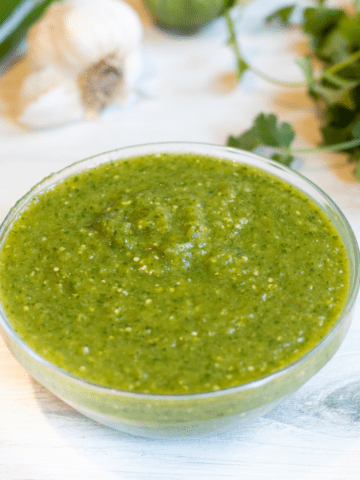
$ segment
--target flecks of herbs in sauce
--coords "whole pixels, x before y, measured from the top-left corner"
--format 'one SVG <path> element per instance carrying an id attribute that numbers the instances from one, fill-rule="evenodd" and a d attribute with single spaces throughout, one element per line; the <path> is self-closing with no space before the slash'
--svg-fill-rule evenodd
<path id="1" fill-rule="evenodd" d="M 314 203 L 294 188 L 267 173 L 249 166 L 203 156 L 162 154 L 104 164 L 71 177 L 35 199 L 16 221 L 2 248 L 0 257 L 1 301 L 13 326 L 26 343 L 43 357 L 73 374 L 99 384 L 131 391 L 157 393 L 185 393 L 211 391 L 236 386 L 265 376 L 289 364 L 314 347 L 335 323 L 343 307 L 348 289 L 348 259 L 342 242 L 330 221 Z"/>

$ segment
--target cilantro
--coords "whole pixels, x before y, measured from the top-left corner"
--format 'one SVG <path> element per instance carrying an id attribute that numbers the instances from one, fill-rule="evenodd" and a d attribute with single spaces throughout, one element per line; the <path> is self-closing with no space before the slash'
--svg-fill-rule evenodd
<path id="1" fill-rule="evenodd" d="M 296 7 L 296 5 L 288 5 L 290 6 L 283 7 L 277 10 L 271 14 L 267 16 L 265 20 L 267 24 L 268 23 L 277 22 L 285 26 L 290 24 L 291 15 L 292 15 Z"/>
<path id="2" fill-rule="evenodd" d="M 352 132 L 355 138 L 360 138 L 360 121 L 353 127 Z"/>
<path id="3" fill-rule="evenodd" d="M 231 17 L 230 13 L 228 9 L 225 13 L 229 33 L 229 37 L 227 42 L 230 47 L 234 50 L 236 58 L 237 64 L 237 71 L 238 79 L 240 80 L 245 72 L 249 69 L 249 65 L 247 63 L 244 59 L 241 52 L 240 47 L 237 41 L 233 23 Z"/>
<path id="4" fill-rule="evenodd" d="M 310 43 L 314 49 L 313 54 L 314 58 L 325 62 L 325 67 L 316 79 L 306 72 L 306 68 L 310 71 L 310 66 L 306 67 L 304 59 L 302 67 L 308 86 L 308 92 L 319 106 L 322 113 L 322 125 L 321 130 L 324 145 L 330 146 L 345 142 L 349 142 L 360 139 L 359 125 L 360 121 L 360 14 L 352 16 L 343 10 L 323 7 L 315 9 L 305 9 L 303 29 L 310 36 Z M 355 146 L 344 150 L 349 156 L 350 161 L 360 162 L 360 146 Z M 356 177 L 360 180 L 360 167 L 356 171 Z M 321 17 L 321 22 L 315 26 L 316 22 Z"/>
<path id="5" fill-rule="evenodd" d="M 305 79 L 307 83 L 308 87 L 311 87 L 315 81 L 315 77 L 313 67 L 310 56 L 309 55 L 304 57 L 300 57 L 295 60 L 296 62 L 303 72 Z"/>
<path id="6" fill-rule="evenodd" d="M 229 12 L 226 13 L 229 32 L 229 45 L 233 48 L 236 58 L 239 79 L 248 70 L 264 79 L 280 86 L 307 87 L 308 93 L 315 103 L 322 120 L 321 131 L 324 142 L 315 149 L 303 150 L 293 150 L 289 147 L 294 138 L 294 131 L 288 123 L 279 123 L 275 114 L 260 114 L 254 121 L 252 127 L 238 137 L 230 136 L 227 145 L 252 151 L 264 146 L 272 148 L 272 158 L 286 164 L 291 163 L 294 153 L 307 153 L 319 151 L 330 151 L 334 152 L 342 150 L 347 153 L 350 161 L 357 162 L 356 177 L 360 182 L 360 11 L 360 1 L 356 0 L 357 13 L 348 13 L 345 9 L 328 7 L 323 0 L 317 0 L 317 6 L 303 9 L 301 27 L 303 31 L 309 38 L 310 54 L 295 61 L 304 74 L 305 83 L 301 84 L 280 81 L 260 71 L 244 59 Z M 277 22 L 285 26 L 290 24 L 291 17 L 297 5 L 293 4 L 280 9 L 265 18 L 266 23 Z M 321 66 L 320 71 L 315 72 L 314 63 Z"/>
<path id="7" fill-rule="evenodd" d="M 324 7 L 318 8 L 307 8 L 304 10 L 303 31 L 311 37 L 311 46 L 321 58 L 321 49 L 325 42 L 327 37 L 333 32 L 338 25 L 339 21 L 346 15 L 345 11 L 340 9 L 331 9 Z"/>
<path id="8" fill-rule="evenodd" d="M 260 113 L 255 119 L 251 128 L 236 137 L 229 135 L 227 142 L 227 146 L 254 152 L 259 147 L 274 147 L 278 151 L 272 154 L 270 158 L 274 159 L 288 166 L 293 159 L 289 149 L 290 146 L 295 137 L 295 133 L 289 123 L 285 122 L 279 123 L 276 115 Z"/>

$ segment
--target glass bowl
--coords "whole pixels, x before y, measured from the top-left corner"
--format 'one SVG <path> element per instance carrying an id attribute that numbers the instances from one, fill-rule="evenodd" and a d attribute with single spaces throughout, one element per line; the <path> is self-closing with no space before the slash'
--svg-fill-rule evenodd
<path id="1" fill-rule="evenodd" d="M 332 329 L 313 349 L 296 361 L 266 377 L 240 386 L 214 392 L 176 395 L 162 395 L 133 393 L 101 386 L 76 377 L 44 359 L 29 347 L 16 333 L 0 305 L 0 330 L 10 350 L 23 367 L 38 381 L 58 397 L 84 415 L 109 427 L 133 434 L 151 437 L 163 437 L 175 435 L 196 435 L 224 430 L 249 421 L 266 413 L 299 388 L 330 360 L 341 344 L 348 329 L 359 283 L 359 250 L 353 231 L 343 214 L 330 198 L 316 186 L 301 175 L 280 164 L 246 152 L 220 146 L 192 143 L 161 143 L 122 148 L 80 161 L 46 178 L 25 195 L 10 211 L 0 228 L 0 250 L 16 218 L 33 198 L 68 177 L 106 162 L 156 153 L 192 153 L 227 159 L 257 167 L 293 185 L 313 199 L 334 224 L 345 245 L 350 263 L 350 278 L 348 295 L 344 309 Z"/>

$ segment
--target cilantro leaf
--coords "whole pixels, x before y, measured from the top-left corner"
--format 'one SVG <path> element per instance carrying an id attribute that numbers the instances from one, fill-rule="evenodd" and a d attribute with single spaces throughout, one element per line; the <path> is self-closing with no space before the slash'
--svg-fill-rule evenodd
<path id="1" fill-rule="evenodd" d="M 321 130 L 323 135 L 325 145 L 333 145 L 339 143 L 360 139 L 360 109 L 351 110 L 341 105 L 334 105 L 326 108 L 324 114 L 325 120 L 324 125 Z M 360 147 L 358 146 L 344 150 L 348 155 L 348 160 L 351 162 L 357 162 L 358 164 L 355 173 L 356 178 L 360 181 Z M 358 86 L 355 90 L 359 90 Z"/>
<path id="2" fill-rule="evenodd" d="M 343 36 L 353 48 L 360 48 L 360 12 L 356 16 L 344 15 L 339 24 L 338 29 Z"/>
<path id="3" fill-rule="evenodd" d="M 353 127 L 352 131 L 352 135 L 353 133 L 354 138 L 360 138 L 360 121 Z"/>
<path id="4" fill-rule="evenodd" d="M 321 56 L 321 58 L 330 63 L 335 63 L 339 62 L 348 56 L 349 48 L 349 43 L 342 33 L 338 29 L 334 29 L 323 39 L 322 46 L 317 53 Z"/>
<path id="5" fill-rule="evenodd" d="M 264 145 L 278 147 L 289 147 L 295 137 L 295 133 L 292 128 L 290 124 L 286 122 L 278 123 L 277 116 L 274 114 L 268 114 L 268 115 L 261 113 L 255 118 L 254 125 L 257 130 L 260 137 Z"/>
<path id="6" fill-rule="evenodd" d="M 282 153 L 278 154 L 276 153 L 269 157 L 273 160 L 275 160 L 289 167 L 294 159 L 294 156 L 288 153 Z"/>
<path id="7" fill-rule="evenodd" d="M 236 0 L 223 0 L 223 5 L 221 13 L 220 13 L 221 15 L 228 10 L 234 6 L 236 2 Z"/>
<path id="8" fill-rule="evenodd" d="M 318 8 L 309 7 L 304 10 L 303 31 L 311 36 L 313 49 L 316 51 L 320 50 L 323 45 L 326 38 L 329 34 L 332 31 L 337 27 L 340 21 L 346 14 L 344 10 L 326 8 L 322 7 Z"/>
<path id="9" fill-rule="evenodd" d="M 266 17 L 265 22 L 268 23 L 277 22 L 284 26 L 288 26 L 290 23 L 290 19 L 293 12 L 296 7 L 296 5 L 288 5 L 290 6 L 283 7 L 277 10 L 271 14 Z"/>
<path id="10" fill-rule="evenodd" d="M 356 124 L 356 114 L 352 110 L 340 105 L 334 105 L 326 108 L 323 115 L 324 119 L 324 125 L 322 128 L 325 144 L 329 145 L 344 142 L 353 139 L 352 130 Z"/>
<path id="11" fill-rule="evenodd" d="M 249 129 L 238 136 L 229 136 L 227 140 L 227 146 L 241 149 L 253 152 L 257 147 L 265 146 L 266 147 L 274 147 L 281 152 L 272 153 L 271 158 L 289 166 L 293 158 L 290 152 L 290 146 L 295 137 L 295 133 L 290 124 L 286 122 L 279 123 L 276 114 L 268 114 L 260 113 L 255 119 L 252 126 Z"/>
<path id="12" fill-rule="evenodd" d="M 262 142 L 258 134 L 257 130 L 254 126 L 249 129 L 238 136 L 237 137 L 232 135 L 228 137 L 226 145 L 231 147 L 240 149 L 248 151 L 254 151 L 256 147 L 261 146 Z"/>

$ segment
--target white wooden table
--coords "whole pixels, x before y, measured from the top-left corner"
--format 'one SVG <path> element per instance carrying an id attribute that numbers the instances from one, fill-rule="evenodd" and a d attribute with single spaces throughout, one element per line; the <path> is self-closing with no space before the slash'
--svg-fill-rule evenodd
<path id="1" fill-rule="evenodd" d="M 115 432 L 85 418 L 60 401 L 30 377 L 14 359 L 0 338 L 0 480 L 137 480 L 148 479 L 181 480 L 189 479 L 296 480 L 360 480 L 360 300 L 358 300 L 350 332 L 337 354 L 315 377 L 279 407 L 260 419 L 227 433 L 196 439 L 151 440 Z M 318 123 L 306 92 L 300 89 L 282 89 L 269 85 L 248 73 L 236 88 L 231 81 L 234 64 L 232 53 L 226 45 L 225 21 L 219 20 L 198 35 L 191 37 L 170 36 L 147 24 L 144 42 L 145 68 L 137 93 L 126 107 L 109 109 L 99 120 L 78 123 L 51 130 L 31 132 L 23 131 L 10 121 L 4 112 L 16 80 L 7 76 L 0 78 L 0 105 L 3 113 L 0 117 L 0 221 L 4 218 L 10 207 L 35 183 L 48 174 L 85 157 L 123 146 L 156 141 L 182 140 L 225 144 L 228 134 L 237 134 L 249 126 L 258 112 L 277 112 L 282 120 L 290 120 L 297 130 L 299 147 L 313 146 L 319 140 Z M 288 80 L 301 80 L 301 74 L 292 61 L 306 50 L 304 38 L 295 31 L 286 33 L 274 28 L 263 28 L 262 18 L 276 7 L 275 0 L 256 0 L 248 8 L 239 27 L 244 50 L 253 63 L 267 72 Z M 342 155 L 321 154 L 307 157 L 302 172 L 330 195 L 345 213 L 360 241 L 360 185 L 354 181 L 353 168 Z"/>

